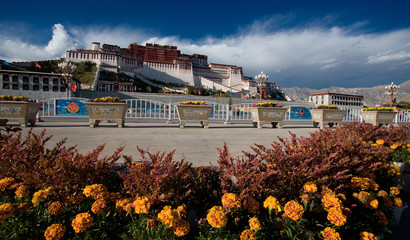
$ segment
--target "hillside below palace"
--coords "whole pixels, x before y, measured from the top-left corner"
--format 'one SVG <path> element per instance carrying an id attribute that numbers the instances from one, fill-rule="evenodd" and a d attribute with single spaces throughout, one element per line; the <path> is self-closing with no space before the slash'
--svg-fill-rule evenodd
<path id="1" fill-rule="evenodd" d="M 96 63 L 99 70 L 109 71 L 126 74 L 132 77 L 144 78 L 148 80 L 156 80 L 166 83 L 185 84 L 193 86 L 200 86 L 207 89 L 227 91 L 234 93 L 246 90 L 252 95 L 256 94 L 258 90 L 256 81 L 249 77 L 245 77 L 242 71 L 242 67 L 232 65 L 208 63 L 208 56 L 197 54 L 189 55 L 181 53 L 176 46 L 161 45 L 148 43 L 144 46 L 134 43 L 129 44 L 128 48 L 121 48 L 116 45 L 103 44 L 101 48 L 100 42 L 93 42 L 91 49 L 87 50 L 80 49 L 67 51 L 66 56 L 67 61 L 77 62 L 88 61 Z M 273 82 L 268 82 L 264 89 L 278 89 Z"/>

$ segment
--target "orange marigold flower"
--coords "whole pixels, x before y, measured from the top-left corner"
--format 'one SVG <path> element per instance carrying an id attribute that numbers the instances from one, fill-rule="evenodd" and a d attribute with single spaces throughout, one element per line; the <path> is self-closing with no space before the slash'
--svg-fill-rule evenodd
<path id="1" fill-rule="evenodd" d="M 48 208 L 49 214 L 52 215 L 58 215 L 62 213 L 64 206 L 62 202 L 58 201 L 51 203 L 49 207 Z"/>
<path id="2" fill-rule="evenodd" d="M 384 145 L 384 140 L 376 140 L 376 144 L 379 145 Z"/>
<path id="3" fill-rule="evenodd" d="M 100 184 L 92 184 L 94 185 L 89 185 L 84 188 L 83 193 L 86 197 L 92 197 L 95 199 L 97 199 L 103 197 L 106 192 L 107 194 L 107 189 L 104 185 Z"/>
<path id="4" fill-rule="evenodd" d="M 0 205 L 0 223 L 4 222 L 7 219 L 11 216 L 12 216 L 13 212 L 14 212 L 14 208 L 12 204 L 8 203 L 3 203 L 5 204 Z"/>
<path id="5" fill-rule="evenodd" d="M 0 180 L 0 190 L 2 191 L 4 191 L 11 186 L 13 183 L 14 185 L 15 179 L 11 177 L 7 177 Z"/>
<path id="6" fill-rule="evenodd" d="M 26 202 L 22 202 L 24 203 L 20 203 L 16 208 L 15 211 L 21 213 L 22 213 L 26 212 L 29 207 L 29 204 Z"/>
<path id="7" fill-rule="evenodd" d="M 361 232 L 360 235 L 360 240 L 377 240 L 377 237 L 373 234 L 369 232 L 363 231 L 365 232 Z"/>
<path id="8" fill-rule="evenodd" d="M 389 223 L 387 218 L 385 214 L 380 210 L 378 210 L 376 211 L 376 215 L 377 215 L 379 220 L 378 223 L 382 225 L 388 225 L 388 223 Z"/>
<path id="9" fill-rule="evenodd" d="M 32 203 L 35 208 L 40 200 L 40 202 L 41 202 L 45 201 L 50 194 L 51 192 L 51 187 L 48 188 L 44 190 L 40 190 L 34 193 L 32 200 Z"/>
<path id="10" fill-rule="evenodd" d="M 307 204 L 310 198 L 308 194 L 304 194 L 300 196 L 302 203 Z"/>
<path id="11" fill-rule="evenodd" d="M 107 207 L 107 203 L 105 199 L 101 198 L 97 199 L 92 205 L 91 210 L 94 214 L 98 214 L 104 212 Z"/>
<path id="12" fill-rule="evenodd" d="M 324 195 L 321 200 L 323 206 L 326 211 L 327 211 L 332 208 L 338 208 L 342 207 L 342 203 L 340 199 L 337 198 L 334 194 L 328 193 Z"/>
<path id="13" fill-rule="evenodd" d="M 262 229 L 261 224 L 258 218 L 257 217 L 253 217 L 249 219 L 249 222 L 250 230 L 257 231 Z"/>
<path id="14" fill-rule="evenodd" d="M 213 206 L 209 211 L 206 218 L 208 222 L 212 227 L 217 228 L 222 228 L 226 226 L 227 222 L 228 219 L 224 210 L 221 206 Z"/>
<path id="15" fill-rule="evenodd" d="M 374 200 L 369 201 L 370 208 L 377 209 L 379 204 L 379 203 L 377 199 L 372 199 Z"/>
<path id="16" fill-rule="evenodd" d="M 390 194 L 396 196 L 400 194 L 400 190 L 396 187 L 390 187 Z"/>
<path id="17" fill-rule="evenodd" d="M 259 209 L 260 208 L 260 204 L 257 200 L 252 197 L 248 197 L 244 207 L 247 209 L 248 209 L 248 211 L 252 213 L 256 213 Z"/>
<path id="18" fill-rule="evenodd" d="M 135 213 L 139 214 L 141 213 L 145 213 L 146 215 L 149 211 L 151 204 L 148 198 L 144 196 L 145 197 L 139 197 L 133 202 L 135 210 Z"/>
<path id="19" fill-rule="evenodd" d="M 187 215 L 187 210 L 186 206 L 180 205 L 182 206 L 178 206 L 176 210 L 178 213 L 179 217 L 186 217 Z"/>
<path id="20" fill-rule="evenodd" d="M 119 211 L 126 211 L 128 213 L 130 212 L 132 208 L 131 207 L 131 203 L 133 202 L 131 198 L 123 198 L 125 199 L 120 199 L 116 201 L 116 210 Z M 126 207 L 128 205 L 130 206 L 127 210 Z"/>
<path id="21" fill-rule="evenodd" d="M 400 172 L 400 168 L 396 166 L 391 164 L 390 166 L 389 164 L 388 170 L 388 174 L 391 176 L 396 176 L 401 175 Z"/>
<path id="22" fill-rule="evenodd" d="M 386 191 L 382 190 L 381 189 L 378 193 L 378 197 L 386 197 L 388 195 Z"/>
<path id="23" fill-rule="evenodd" d="M 333 224 L 337 226 L 341 226 L 345 224 L 347 220 L 346 217 L 345 215 L 344 217 L 342 210 L 339 208 L 330 208 L 328 212 L 327 219 Z"/>
<path id="24" fill-rule="evenodd" d="M 58 240 L 62 238 L 64 236 L 65 232 L 65 226 L 61 224 L 53 224 L 47 228 L 44 234 L 46 240 Z"/>
<path id="25" fill-rule="evenodd" d="M 234 209 L 239 208 L 241 207 L 241 203 L 240 199 L 238 195 L 234 193 L 225 193 L 222 197 L 222 205 L 225 207 L 229 207 L 227 208 Z"/>
<path id="26" fill-rule="evenodd" d="M 322 187 L 322 194 L 324 195 L 328 194 L 332 194 L 334 192 L 332 190 L 327 187 Z"/>
<path id="27" fill-rule="evenodd" d="M 287 202 L 284 207 L 285 214 L 290 218 L 295 221 L 298 221 L 302 216 L 304 212 L 303 206 L 298 203 L 297 201 L 293 200 L 288 202 Z"/>
<path id="28" fill-rule="evenodd" d="M 403 206 L 401 198 L 397 197 L 396 197 L 392 200 L 394 201 L 394 205 L 398 207 L 402 207 Z"/>
<path id="29" fill-rule="evenodd" d="M 240 240 L 255 240 L 257 239 L 255 235 L 255 233 L 248 229 L 246 229 L 243 231 L 242 232 L 240 236 Z"/>
<path id="30" fill-rule="evenodd" d="M 322 233 L 322 235 L 324 239 L 325 240 L 341 240 L 339 233 L 338 232 L 337 233 L 335 229 L 330 227 L 326 227 Z"/>
<path id="31" fill-rule="evenodd" d="M 394 143 L 389 147 L 394 150 L 395 149 L 396 149 L 402 145 L 398 143 Z"/>
<path id="32" fill-rule="evenodd" d="M 78 233 L 82 231 L 84 231 L 92 225 L 93 221 L 93 219 L 89 213 L 79 213 L 81 214 L 77 214 L 75 218 L 72 222 L 72 226 L 75 232 Z"/>
<path id="33" fill-rule="evenodd" d="M 177 220 L 174 226 L 173 231 L 176 236 L 184 236 L 189 233 L 190 229 L 190 226 L 188 222 L 182 219 L 178 219 L 180 220 Z"/>
<path id="34" fill-rule="evenodd" d="M 25 185 L 21 185 L 16 189 L 15 193 L 18 198 L 22 198 L 26 196 L 30 193 L 29 188 L 29 187 Z"/>
<path id="35" fill-rule="evenodd" d="M 308 193 L 313 193 L 317 192 L 317 187 L 315 183 L 311 182 L 306 182 L 308 183 L 305 183 L 303 187 L 305 191 L 310 192 Z"/>
<path id="36" fill-rule="evenodd" d="M 147 224 L 146 228 L 149 229 L 154 228 L 156 225 L 156 221 L 153 219 L 147 219 Z"/>
<path id="37" fill-rule="evenodd" d="M 171 208 L 171 206 L 165 206 L 158 215 L 158 219 L 165 225 L 169 227 L 172 227 L 179 218 L 178 213 L 177 211 Z"/>
<path id="38" fill-rule="evenodd" d="M 275 197 L 271 196 L 270 196 L 264 201 L 263 205 L 265 209 L 266 208 L 270 210 L 277 210 L 279 212 L 281 211 L 281 207 L 278 201 Z"/>

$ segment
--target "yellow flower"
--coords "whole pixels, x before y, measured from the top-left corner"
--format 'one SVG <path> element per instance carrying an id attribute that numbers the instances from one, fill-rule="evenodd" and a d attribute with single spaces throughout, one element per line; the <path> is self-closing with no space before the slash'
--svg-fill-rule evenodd
<path id="1" fill-rule="evenodd" d="M 338 208 L 342 207 L 342 203 L 340 199 L 337 198 L 334 194 L 328 193 L 323 196 L 321 201 L 324 208 L 327 211 L 332 208 Z"/>
<path id="2" fill-rule="evenodd" d="M 284 207 L 285 214 L 290 218 L 295 221 L 298 221 L 302 216 L 304 212 L 303 206 L 298 203 L 297 201 L 293 200 L 288 202 L 287 202 Z"/>
<path id="3" fill-rule="evenodd" d="M 241 203 L 240 199 L 238 195 L 233 193 L 225 193 L 222 197 L 222 205 L 231 209 L 239 208 L 241 207 Z"/>
<path id="4" fill-rule="evenodd" d="M 181 206 L 183 205 L 179 206 L 178 205 L 177 210 L 179 217 L 186 217 L 187 213 L 187 209 L 186 206 Z"/>
<path id="5" fill-rule="evenodd" d="M 13 212 L 14 212 L 14 208 L 12 204 L 8 203 L 3 203 L 5 204 L 0 205 L 0 223 L 4 222 L 7 219 L 11 216 L 12 216 Z"/>
<path id="6" fill-rule="evenodd" d="M 279 212 L 281 211 L 281 207 L 278 201 L 275 197 L 271 196 L 270 196 L 264 201 L 263 205 L 265 209 L 266 208 L 270 210 L 277 210 Z"/>
<path id="7" fill-rule="evenodd" d="M 401 175 L 400 172 L 400 168 L 392 164 L 390 166 L 389 164 L 388 172 L 390 176 L 396 176 Z"/>
<path id="8" fill-rule="evenodd" d="M 402 201 L 401 198 L 397 197 L 394 197 L 393 202 L 394 200 L 394 205 L 398 207 L 402 207 L 403 203 L 402 205 Z"/>
<path id="9" fill-rule="evenodd" d="M 107 207 L 107 203 L 105 199 L 101 198 L 98 199 L 92 204 L 91 211 L 96 214 L 98 214 L 104 212 Z"/>
<path id="10" fill-rule="evenodd" d="M 213 206 L 209 211 L 206 218 L 207 218 L 208 223 L 213 227 L 216 228 L 222 228 L 226 226 L 228 218 L 227 217 L 224 210 L 221 206 Z"/>
<path id="11" fill-rule="evenodd" d="M 356 188 L 360 188 L 362 190 L 366 190 L 370 188 L 375 191 L 377 191 L 379 187 L 379 186 L 374 180 L 367 178 L 353 177 L 351 180 L 351 186 Z"/>
<path id="12" fill-rule="evenodd" d="M 40 200 L 40 202 L 41 202 L 45 201 L 50 194 L 51 192 L 51 187 L 48 188 L 44 190 L 40 190 L 34 193 L 32 200 L 32 203 L 35 208 Z"/>
<path id="13" fill-rule="evenodd" d="M 76 233 L 78 233 L 82 231 L 84 231 L 92 225 L 93 221 L 93 219 L 89 213 L 79 213 L 81 214 L 77 214 L 75 218 L 72 222 L 72 226 Z"/>
<path id="14" fill-rule="evenodd" d="M 7 188 L 15 182 L 15 179 L 11 177 L 7 177 L 0 180 L 0 189 L 1 191 L 5 191 L 6 189 Z"/>
<path id="15" fill-rule="evenodd" d="M 390 148 L 394 150 L 395 149 L 396 149 L 401 146 L 399 143 L 395 143 L 391 145 Z"/>
<path id="16" fill-rule="evenodd" d="M 305 190 L 310 193 L 314 193 L 317 192 L 317 187 L 315 183 L 311 182 L 306 182 L 308 183 L 305 183 L 303 187 L 304 189 Z"/>
<path id="17" fill-rule="evenodd" d="M 151 205 L 151 204 L 148 198 L 144 196 L 145 197 L 139 197 L 133 202 L 135 209 L 135 213 L 140 214 L 140 213 L 144 213 L 147 214 Z"/>
<path id="18" fill-rule="evenodd" d="M 249 218 L 249 222 L 250 230 L 257 231 L 262 229 L 261 224 L 258 218 L 254 217 L 253 216 L 250 220 Z"/>
<path id="19" fill-rule="evenodd" d="M 30 193 L 29 191 L 29 187 L 25 185 L 20 185 L 15 192 L 15 193 L 18 198 L 22 198 L 26 196 Z"/>
<path id="20" fill-rule="evenodd" d="M 131 198 L 123 198 L 125 199 L 120 199 L 116 201 L 116 210 L 119 211 L 126 211 L 128 214 L 131 209 L 131 206 L 132 202 L 133 202 Z M 128 204 L 129 208 L 127 210 L 126 207 Z"/>
<path id="21" fill-rule="evenodd" d="M 378 208 L 378 204 L 379 204 L 377 199 L 372 199 L 374 200 L 371 200 L 369 204 L 370 206 L 370 208 L 377 209 Z"/>
<path id="22" fill-rule="evenodd" d="M 384 140 L 376 140 L 376 144 L 379 145 L 384 145 Z"/>
<path id="23" fill-rule="evenodd" d="M 378 197 L 386 197 L 388 195 L 386 191 L 382 190 L 381 189 L 378 193 Z"/>
<path id="24" fill-rule="evenodd" d="M 62 213 L 64 207 L 63 203 L 59 202 L 61 201 L 58 201 L 51 203 L 49 207 L 48 208 L 49 214 L 52 215 L 58 215 Z"/>
<path id="25" fill-rule="evenodd" d="M 252 213 L 256 213 L 259 209 L 260 208 L 260 204 L 257 200 L 252 197 L 248 197 L 244 207 L 247 209 L 248 209 L 248 211 Z"/>
<path id="26" fill-rule="evenodd" d="M 328 213 L 327 218 L 331 223 L 337 226 L 341 226 L 345 224 L 347 220 L 340 208 L 334 208 L 336 207 L 329 209 Z"/>
<path id="27" fill-rule="evenodd" d="M 396 187 L 390 187 L 390 194 L 396 196 L 400 194 L 400 190 Z"/>
<path id="28" fill-rule="evenodd" d="M 179 218 L 178 213 L 177 211 L 171 208 L 171 206 L 165 206 L 158 215 L 158 219 L 165 225 L 169 227 L 173 227 L 175 223 Z"/>
<path id="29" fill-rule="evenodd" d="M 325 240 L 341 240 L 339 233 L 338 232 L 337 233 L 335 229 L 330 227 L 326 227 L 324 231 L 323 230 L 322 235 L 324 239 Z"/>
<path id="30" fill-rule="evenodd" d="M 248 229 L 246 229 L 243 231 L 242 232 L 240 236 L 240 240 L 255 240 L 257 239 L 255 235 L 255 233 Z"/>
<path id="31" fill-rule="evenodd" d="M 20 203 L 16 208 L 15 211 L 19 213 L 23 213 L 26 212 L 29 206 L 30 205 L 26 202 L 22 202 L 24 203 Z"/>
<path id="32" fill-rule="evenodd" d="M 175 225 L 173 230 L 175 235 L 178 236 L 184 236 L 189 233 L 190 229 L 190 226 L 188 222 L 184 220 L 180 219 L 176 221 Z"/>
<path id="33" fill-rule="evenodd" d="M 363 231 L 365 232 L 361 232 L 360 235 L 360 240 L 377 240 L 377 237 L 373 236 L 375 235 L 369 232 Z"/>
<path id="34" fill-rule="evenodd" d="M 155 227 L 156 226 L 156 222 L 155 219 L 147 219 L 146 225 L 147 223 L 146 229 L 151 229 Z"/>
<path id="35" fill-rule="evenodd" d="M 64 226 L 61 224 L 53 224 L 47 228 L 44 234 L 46 240 L 58 240 L 62 238 L 64 236 L 65 232 L 65 226 Z"/>
<path id="36" fill-rule="evenodd" d="M 304 194 L 300 196 L 300 198 L 302 202 L 302 203 L 307 204 L 310 198 L 308 194 Z"/>
<path id="37" fill-rule="evenodd" d="M 101 198 L 102 197 L 107 193 L 107 189 L 104 185 L 100 184 L 92 184 L 94 185 L 89 185 L 84 188 L 83 193 L 86 197 L 92 197 L 95 199 Z"/>

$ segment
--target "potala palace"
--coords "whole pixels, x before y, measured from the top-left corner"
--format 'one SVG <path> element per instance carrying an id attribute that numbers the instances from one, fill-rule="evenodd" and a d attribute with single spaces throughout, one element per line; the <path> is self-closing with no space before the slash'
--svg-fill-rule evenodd
<path id="1" fill-rule="evenodd" d="M 66 60 L 74 62 L 90 61 L 95 63 L 100 71 L 109 71 L 126 74 L 132 77 L 136 77 L 160 81 L 165 83 L 169 82 L 179 84 L 185 84 L 193 86 L 200 86 L 207 89 L 227 91 L 234 93 L 242 91 L 246 91 L 252 95 L 257 93 L 257 84 L 252 78 L 243 76 L 242 67 L 224 64 L 208 63 L 208 56 L 197 54 L 189 55 L 181 53 L 176 46 L 153 44 L 148 43 L 144 46 L 134 43 L 129 44 L 128 48 L 121 48 L 115 45 L 103 44 L 101 48 L 100 42 L 93 42 L 91 49 L 86 50 L 80 49 L 66 51 Z M 268 82 L 265 87 L 268 93 L 274 91 L 279 88 L 274 83 Z"/>

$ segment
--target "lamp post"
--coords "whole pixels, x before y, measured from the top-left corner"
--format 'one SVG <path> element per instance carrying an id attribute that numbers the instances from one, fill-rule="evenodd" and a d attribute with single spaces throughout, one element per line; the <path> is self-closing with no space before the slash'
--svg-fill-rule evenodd
<path id="1" fill-rule="evenodd" d="M 265 75 L 262 70 L 261 73 L 255 76 L 255 79 L 257 83 L 258 89 L 259 87 L 260 98 L 260 102 L 262 102 L 262 94 L 263 88 L 266 84 L 267 80 L 268 80 L 269 76 Z"/>
<path id="2" fill-rule="evenodd" d="M 77 66 L 72 62 L 71 62 L 64 60 L 64 61 L 58 64 L 58 66 L 62 71 L 62 76 L 65 80 L 66 90 L 66 96 L 68 99 L 69 95 L 69 79 L 72 77 L 75 70 Z"/>
<path id="3" fill-rule="evenodd" d="M 401 87 L 399 85 L 395 85 L 393 82 L 389 85 L 388 85 L 385 87 L 386 93 L 387 94 L 389 95 L 390 105 L 391 108 L 394 103 L 394 100 L 393 96 L 399 91 L 397 90 Z"/>

